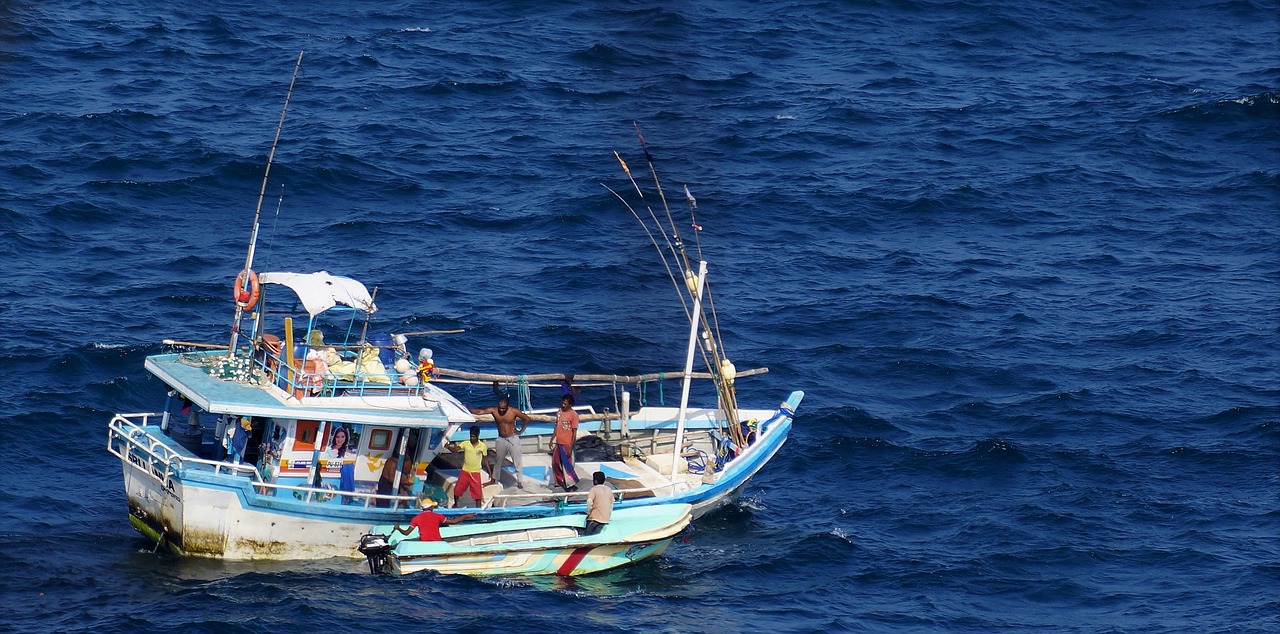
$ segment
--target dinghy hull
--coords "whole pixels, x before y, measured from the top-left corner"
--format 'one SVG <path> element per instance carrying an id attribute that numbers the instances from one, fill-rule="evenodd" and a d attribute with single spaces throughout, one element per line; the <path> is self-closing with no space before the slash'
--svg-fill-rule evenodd
<path id="1" fill-rule="evenodd" d="M 374 527 L 373 533 L 388 534 L 390 572 L 401 575 L 430 570 L 444 574 L 458 574 L 474 576 L 514 575 L 553 575 L 574 576 L 604 571 L 659 555 L 664 552 L 674 538 L 692 520 L 692 507 L 686 504 L 667 504 L 644 508 L 615 510 L 610 522 L 601 532 L 591 535 L 582 534 L 586 522 L 584 514 L 482 523 L 464 523 L 441 528 L 441 541 L 418 541 L 414 532 L 404 538 L 386 526 Z"/>

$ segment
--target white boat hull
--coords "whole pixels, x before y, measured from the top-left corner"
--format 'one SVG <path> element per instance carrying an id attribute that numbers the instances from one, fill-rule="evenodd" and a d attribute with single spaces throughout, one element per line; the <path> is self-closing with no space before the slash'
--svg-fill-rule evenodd
<path id="1" fill-rule="evenodd" d="M 366 505 L 312 504 L 295 498 L 287 488 L 274 490 L 277 497 L 265 494 L 262 482 L 244 474 L 257 474 L 252 468 L 182 457 L 180 450 L 155 427 L 146 425 L 147 415 L 134 415 L 143 419 L 141 427 L 119 416 L 112 428 L 110 451 L 121 458 L 131 525 L 149 539 L 179 555 L 242 560 L 266 559 L 283 560 L 362 557 L 355 547 L 371 525 L 409 521 L 414 512 L 408 509 L 379 508 Z M 748 481 L 782 448 L 791 427 L 790 415 L 780 416 L 751 447 L 716 473 L 713 482 L 683 481 L 674 493 L 658 491 L 647 497 L 625 497 L 616 502 L 615 508 L 640 508 L 671 503 L 690 504 L 695 519 L 735 501 Z M 478 508 L 482 520 L 500 520 L 585 512 L 582 502 L 571 502 L 557 507 L 544 505 Z M 618 553 L 601 550 L 593 555 L 603 560 L 617 559 Z M 442 509 L 445 514 L 467 513 L 478 509 Z M 657 547 L 648 556 L 662 552 Z M 590 571 L 590 559 L 583 570 Z"/>
<path id="2" fill-rule="evenodd" d="M 317 559 L 336 557 L 361 557 L 353 546 L 368 527 L 367 521 L 343 521 L 330 518 L 322 519 L 245 508 L 236 492 L 183 484 L 174 480 L 170 488 L 135 467 L 126 465 L 124 474 L 131 524 L 145 536 L 175 554 L 241 560 L 266 559 L 280 560 Z"/>

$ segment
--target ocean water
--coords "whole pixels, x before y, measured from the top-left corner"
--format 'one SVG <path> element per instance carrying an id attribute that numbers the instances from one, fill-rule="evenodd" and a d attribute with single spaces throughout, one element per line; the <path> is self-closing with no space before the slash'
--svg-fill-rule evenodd
<path id="1" fill-rule="evenodd" d="M 1280 7 L 1274 1 L 810 1 L 381 3 L 158 3 L 50 0 L 0 3 L 0 253 L 3 257 L 0 441 L 8 461 L 0 476 L 0 632 L 584 631 L 597 632 L 1158 632 L 1280 632 Z M 266 190 L 256 268 L 347 274 L 379 288 L 377 326 L 389 331 L 465 328 L 465 333 L 425 340 L 443 367 L 508 373 L 672 370 L 683 362 L 681 308 L 642 229 L 610 191 L 630 191 L 614 151 L 647 183 L 638 127 L 673 203 L 686 183 L 694 196 L 726 346 L 738 367 L 770 369 L 738 383 L 744 405 L 770 407 L 795 388 L 807 391 L 789 442 L 733 507 L 706 518 L 661 558 L 585 579 L 485 580 L 436 576 L 370 577 L 361 562 L 223 563 L 157 555 L 128 525 L 119 463 L 103 449 L 110 415 L 159 409 L 164 387 L 141 367 L 166 339 L 225 342 L 231 317 L 230 285 L 240 265 L 290 76 L 299 52 L 305 52 Z"/>

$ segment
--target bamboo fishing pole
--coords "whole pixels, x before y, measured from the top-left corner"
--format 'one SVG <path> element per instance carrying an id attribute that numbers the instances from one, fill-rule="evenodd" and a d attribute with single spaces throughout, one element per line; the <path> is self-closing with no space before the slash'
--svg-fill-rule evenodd
<path id="1" fill-rule="evenodd" d="M 304 52 L 300 50 L 286 96 L 267 162 L 257 204 L 255 209 L 252 230 L 243 271 L 245 288 L 236 288 L 237 293 L 247 291 L 252 271 L 252 266 L 260 224 L 260 214 L 265 195 L 269 174 L 275 155 L 285 119 L 288 106 L 300 67 Z M 240 301 L 237 301 L 230 341 L 228 348 L 228 358 L 233 357 L 239 333 L 241 319 L 245 308 Z"/>
<path id="2" fill-rule="evenodd" d="M 701 302 L 695 299 L 694 308 L 690 315 L 691 321 L 696 320 L 706 337 L 698 336 L 698 348 L 709 371 L 716 379 L 717 391 L 721 396 L 721 407 L 730 425 L 730 434 L 737 442 L 742 443 L 741 433 L 736 424 L 738 407 L 732 380 L 724 375 L 727 358 L 723 353 L 723 342 L 720 336 L 718 321 L 714 309 L 714 301 L 704 272 L 696 276 L 692 275 L 692 264 L 665 196 L 645 140 L 637 124 L 633 122 L 638 140 L 642 148 L 670 226 L 679 256 L 683 258 L 683 275 L 691 295 L 700 295 L 704 290 L 707 298 L 706 307 L 700 307 Z M 694 230 L 696 254 L 699 262 L 704 262 L 700 241 L 700 227 L 695 220 L 696 201 L 685 185 L 684 190 L 686 201 L 690 207 L 690 220 Z"/>
<path id="3" fill-rule="evenodd" d="M 667 266 L 693 330 L 690 336 L 696 340 L 698 349 L 710 373 L 715 380 L 721 408 L 728 424 L 731 437 L 740 444 L 743 440 L 741 432 L 736 424 L 738 407 L 731 377 L 726 376 L 727 366 L 731 364 L 723 354 L 723 344 L 711 294 L 704 271 L 694 275 L 690 255 L 684 244 L 655 168 L 653 158 L 637 122 L 632 122 L 635 132 L 654 182 L 658 197 L 666 214 L 672 236 L 667 236 L 651 207 L 646 202 L 646 207 L 672 253 L 685 285 L 683 291 Z M 690 208 L 690 221 L 694 230 L 696 254 L 699 262 L 704 262 L 700 240 L 700 227 L 695 220 L 696 201 L 685 184 L 684 190 L 685 198 Z M 643 194 L 624 161 L 618 156 L 625 172 L 642 199 Z M 684 291 L 689 292 L 693 308 L 685 304 Z M 702 306 L 701 295 L 705 291 L 707 298 L 706 306 Z M 705 336 L 697 336 L 699 328 Z M 632 214 L 638 216 L 632 208 Z M 708 318 L 708 310 L 712 316 Z"/>
<path id="4" fill-rule="evenodd" d="M 613 151 L 628 179 L 644 204 L 646 210 L 654 222 L 654 228 L 650 229 L 649 224 L 642 218 L 632 205 L 616 191 L 606 185 L 602 184 L 607 190 L 614 194 L 633 215 L 649 237 L 672 283 L 686 316 L 690 316 L 684 293 L 681 289 L 674 273 L 671 264 L 667 259 L 662 247 L 654 235 L 655 231 L 660 234 L 673 256 L 672 260 L 676 260 L 675 250 L 667 233 L 662 229 L 661 224 L 651 207 L 644 198 L 643 192 L 626 162 L 617 151 Z M 681 268 L 678 259 L 675 267 Z"/>
<path id="5" fill-rule="evenodd" d="M 436 366 L 435 370 L 441 376 L 449 376 L 467 380 L 479 385 L 496 381 L 507 383 L 513 383 L 521 380 L 532 381 L 561 380 L 565 373 L 543 373 L 516 375 L 472 372 Z M 622 384 L 681 379 L 684 374 L 680 369 L 667 372 L 654 372 L 637 375 L 595 374 L 574 374 L 575 384 L 581 381 L 601 381 Z M 768 373 L 768 369 L 763 367 L 740 371 L 735 376 L 746 377 Z M 715 379 L 714 374 L 701 372 L 692 372 L 691 377 L 701 379 Z"/>
<path id="6" fill-rule="evenodd" d="M 361 343 L 365 343 L 365 337 L 367 333 L 367 329 L 371 315 L 371 311 L 365 311 L 365 317 L 360 336 L 358 341 Z M 375 286 L 372 292 L 370 302 L 371 309 L 376 299 L 376 295 L 379 287 Z"/>
<path id="7" fill-rule="evenodd" d="M 654 166 L 653 158 L 647 147 L 647 144 L 636 122 L 632 121 L 637 139 L 641 146 L 646 162 L 654 181 L 656 190 L 670 226 L 675 246 L 683 260 L 683 268 L 686 273 L 692 271 L 692 264 L 684 248 L 680 234 L 671 212 Z"/>

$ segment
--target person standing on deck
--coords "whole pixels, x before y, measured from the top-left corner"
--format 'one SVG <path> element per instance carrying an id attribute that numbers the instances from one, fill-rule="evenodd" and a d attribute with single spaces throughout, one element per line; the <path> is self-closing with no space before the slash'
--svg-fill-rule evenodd
<path id="1" fill-rule="evenodd" d="M 567 492 L 573 492 L 577 490 L 577 483 L 579 479 L 576 475 L 573 456 L 573 448 L 579 423 L 578 414 L 572 409 L 573 397 L 568 394 L 562 397 L 560 410 L 556 411 L 556 418 L 554 436 L 554 445 L 552 449 L 552 469 L 555 485 L 561 487 Z"/>
<path id="2" fill-rule="evenodd" d="M 523 471 L 522 451 L 519 436 L 525 429 L 530 421 L 530 417 L 520 410 L 509 406 L 509 398 L 504 394 L 497 400 L 497 406 L 479 409 L 470 409 L 471 413 L 477 415 L 490 414 L 497 425 L 499 437 L 495 443 L 495 462 L 491 480 L 488 484 L 495 482 L 504 465 L 505 460 L 509 454 L 515 467 L 517 487 L 523 489 L 522 475 Z M 521 424 L 517 426 L 516 419 L 521 419 Z"/>
<path id="3" fill-rule="evenodd" d="M 279 427 L 275 427 L 271 437 L 260 445 L 260 469 L 264 483 L 275 484 L 278 478 L 283 445 L 281 441 L 282 429 Z M 271 487 L 257 487 L 257 493 L 274 496 L 277 490 Z"/>
<path id="4" fill-rule="evenodd" d="M 586 503 L 588 511 L 585 531 L 585 535 L 593 535 L 601 532 L 610 521 L 614 498 L 612 488 L 605 484 L 607 476 L 601 471 L 597 471 L 593 473 L 593 486 L 589 491 Z"/>
<path id="5" fill-rule="evenodd" d="M 454 491 L 454 508 L 460 507 L 463 493 L 469 492 L 476 506 L 480 506 L 483 500 L 482 477 L 482 470 L 492 472 L 488 462 L 487 454 L 488 450 L 487 445 L 479 439 L 480 431 L 478 426 L 473 425 L 470 429 L 470 439 L 461 443 L 449 443 L 448 448 L 452 451 L 462 451 L 464 456 L 462 468 L 457 480 Z"/>

